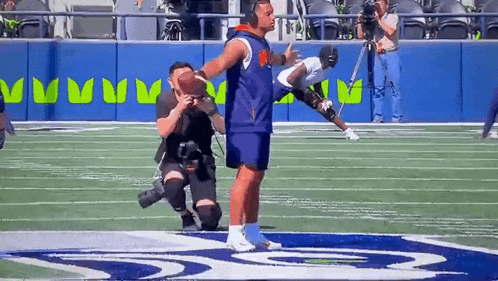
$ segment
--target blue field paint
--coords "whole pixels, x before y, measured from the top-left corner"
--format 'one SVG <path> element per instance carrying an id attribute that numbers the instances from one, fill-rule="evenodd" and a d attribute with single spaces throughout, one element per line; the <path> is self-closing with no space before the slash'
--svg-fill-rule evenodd
<path id="1" fill-rule="evenodd" d="M 138 279 L 220 279 L 227 280 L 244 279 L 341 280 L 498 280 L 498 251 L 475 248 L 431 240 L 429 236 L 415 235 L 332 234 L 328 233 L 266 233 L 268 239 L 282 243 L 285 249 L 277 251 L 258 250 L 250 253 L 235 253 L 225 247 L 226 232 L 196 232 L 187 234 L 156 232 L 74 232 L 61 234 L 56 232 L 42 232 L 34 236 L 32 232 L 18 233 L 0 232 L 0 239 L 6 243 L 0 243 L 0 259 L 15 261 L 33 265 L 48 267 L 80 274 L 84 278 L 129 280 Z M 104 238 L 108 236 L 121 241 L 104 247 L 102 241 L 91 246 L 92 236 Z M 60 247 L 47 248 L 46 239 L 57 239 L 58 235 L 65 238 L 60 241 Z M 23 233 L 26 237 L 40 237 L 40 241 L 29 241 L 29 246 L 23 247 Z"/>

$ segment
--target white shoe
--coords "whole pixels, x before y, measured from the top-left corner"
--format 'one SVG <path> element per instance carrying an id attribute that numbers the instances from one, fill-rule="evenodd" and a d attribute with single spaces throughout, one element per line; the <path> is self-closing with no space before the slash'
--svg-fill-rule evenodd
<path id="1" fill-rule="evenodd" d="M 349 128 L 344 131 L 346 134 L 346 139 L 355 140 L 357 140 L 361 138 L 350 128 Z"/>
<path id="2" fill-rule="evenodd" d="M 373 123 L 384 123 L 383 118 L 379 116 L 375 116 L 375 117 L 372 122 Z"/>
<path id="3" fill-rule="evenodd" d="M 256 247 L 246 240 L 242 231 L 243 230 L 243 226 L 229 226 L 229 231 L 226 243 L 227 247 L 237 252 L 246 252 L 254 250 Z"/>
<path id="4" fill-rule="evenodd" d="M 245 237 L 252 245 L 269 250 L 275 250 L 282 249 L 282 244 L 268 240 L 260 231 L 259 223 L 255 222 L 257 223 L 250 223 L 245 225 Z"/>
<path id="5" fill-rule="evenodd" d="M 496 132 L 490 132 L 486 138 L 489 139 L 498 139 L 498 131 Z"/>

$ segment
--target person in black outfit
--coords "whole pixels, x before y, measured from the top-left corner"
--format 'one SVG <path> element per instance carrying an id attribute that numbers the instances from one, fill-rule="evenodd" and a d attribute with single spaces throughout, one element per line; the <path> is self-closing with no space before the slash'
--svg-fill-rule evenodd
<path id="1" fill-rule="evenodd" d="M 211 143 L 214 130 L 224 133 L 225 128 L 224 119 L 220 114 L 212 98 L 207 95 L 205 81 L 196 80 L 192 67 L 189 63 L 177 62 L 170 67 L 169 74 L 169 82 L 172 87 L 171 91 L 162 93 L 158 98 L 156 106 L 157 129 L 163 140 L 156 156 L 156 160 L 160 163 L 161 179 L 155 182 L 154 188 L 139 195 L 142 207 L 146 207 L 162 198 L 166 199 L 181 216 L 183 225 L 182 231 L 211 230 L 216 230 L 223 212 L 216 200 L 215 160 L 211 148 Z M 196 225 L 193 214 L 186 206 L 186 195 L 184 189 L 189 184 L 194 204 L 193 208 L 201 222 L 201 226 Z M 155 200 L 149 200 L 152 196 Z"/>

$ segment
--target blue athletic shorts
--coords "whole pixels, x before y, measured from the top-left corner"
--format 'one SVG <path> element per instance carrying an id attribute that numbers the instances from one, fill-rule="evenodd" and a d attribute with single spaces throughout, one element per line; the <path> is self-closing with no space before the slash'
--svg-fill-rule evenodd
<path id="1" fill-rule="evenodd" d="M 288 94 L 292 91 L 292 88 L 286 86 L 281 83 L 278 80 L 273 83 L 273 101 L 279 101 Z"/>
<path id="2" fill-rule="evenodd" d="M 231 132 L 226 135 L 226 146 L 227 151 L 226 162 L 227 167 L 233 168 L 237 168 L 242 164 L 249 166 L 255 167 L 259 170 L 266 170 L 268 166 L 270 154 L 270 133 L 264 132 L 259 132 L 235 133 Z"/>

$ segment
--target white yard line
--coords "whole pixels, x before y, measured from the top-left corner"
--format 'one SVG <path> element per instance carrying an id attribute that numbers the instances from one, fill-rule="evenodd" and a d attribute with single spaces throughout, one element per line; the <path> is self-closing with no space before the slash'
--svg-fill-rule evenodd
<path id="1" fill-rule="evenodd" d="M 329 192 L 338 191 L 357 191 L 361 192 L 365 191 L 382 192 L 400 191 L 415 192 L 438 192 L 453 193 L 451 192 L 460 193 L 483 193 L 492 192 L 490 193 L 498 192 L 498 189 L 459 189 L 437 188 L 343 188 L 321 187 L 304 187 L 292 188 L 288 187 L 282 188 L 277 188 L 273 187 L 271 188 L 266 188 L 261 192 L 264 194 L 273 191 L 331 191 Z M 111 190 L 118 191 L 123 191 L 127 190 L 136 191 L 141 190 L 144 188 L 130 187 L 0 187 L 0 190 L 11 190 L 15 191 L 20 190 L 33 190 L 56 191 L 107 191 Z M 217 187 L 217 190 L 229 190 L 229 187 Z"/>
<path id="2" fill-rule="evenodd" d="M 370 202 L 352 201 L 326 201 L 321 205 L 333 205 L 337 206 L 344 205 L 432 205 L 443 206 L 447 205 L 474 206 L 493 206 L 498 205 L 498 202 L 378 202 L 374 201 Z M 112 204 L 139 204 L 134 200 L 118 200 L 116 201 L 77 201 L 71 202 L 67 201 L 55 202 L 27 202 L 5 203 L 0 203 L 0 206 L 28 206 L 51 205 L 96 205 L 103 204 L 101 205 Z M 261 200 L 260 203 L 265 204 L 276 204 L 280 202 L 271 200 L 267 201 L 265 200 Z M 228 203 L 228 201 L 217 201 L 223 203 Z"/>
<path id="3" fill-rule="evenodd" d="M 287 169 L 291 170 L 295 169 L 297 170 L 310 169 L 314 170 L 343 169 L 349 170 L 352 169 L 377 169 L 400 170 L 410 169 L 415 170 L 498 170 L 498 167 L 423 167 L 407 166 L 403 167 L 395 166 L 323 166 L 272 166 L 271 169 Z M 104 166 L 94 165 L 92 166 L 71 166 L 70 169 L 135 169 L 147 169 L 152 171 L 158 166 Z M 61 170 L 57 167 L 50 167 L 40 166 L 38 167 L 34 165 L 31 167 L 24 167 L 18 166 L 14 164 L 10 164 L 0 163 L 0 168 L 11 169 L 34 170 Z M 233 170 L 233 169 L 226 167 L 221 166 L 216 169 L 228 169 Z"/>
<path id="4" fill-rule="evenodd" d="M 481 182 L 498 182 L 498 179 L 484 179 L 480 178 L 476 179 L 454 178 L 389 178 L 355 177 L 335 177 L 331 178 L 309 177 L 265 177 L 264 180 L 275 180 L 308 181 L 306 182 L 313 181 L 444 181 Z M 73 180 L 75 179 L 72 177 L 58 177 L 26 176 L 25 177 L 13 176 L 6 178 L 0 177 L 0 179 L 5 180 Z M 234 180 L 234 177 L 217 177 L 218 180 Z M 143 181 L 152 180 L 151 178 L 133 178 L 136 180 Z M 101 178 L 82 178 L 81 179 L 94 180 L 98 180 Z M 283 188 L 284 190 L 287 188 Z"/>

